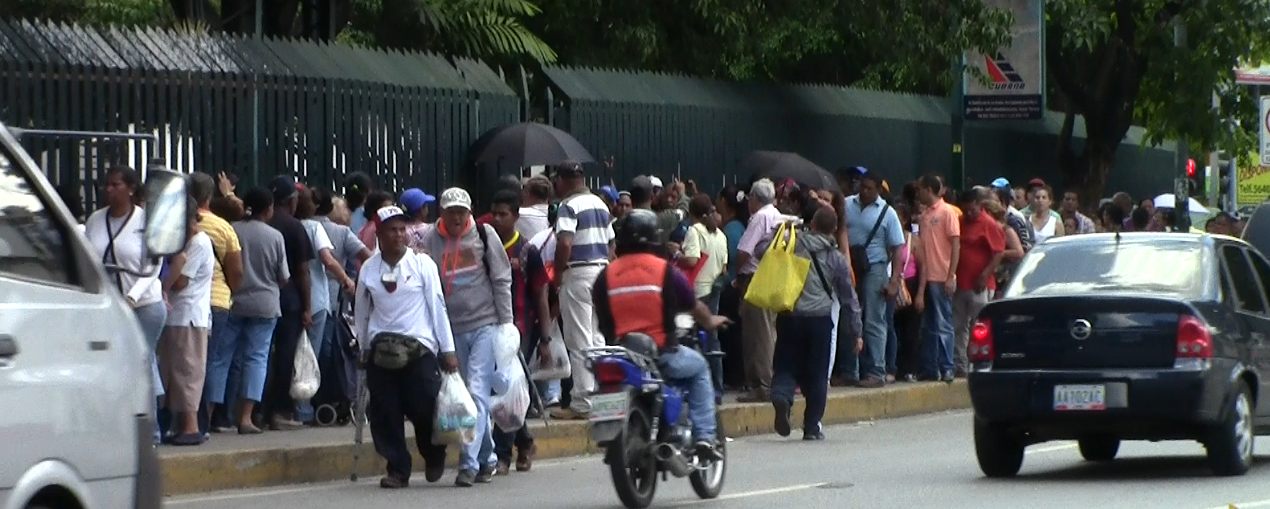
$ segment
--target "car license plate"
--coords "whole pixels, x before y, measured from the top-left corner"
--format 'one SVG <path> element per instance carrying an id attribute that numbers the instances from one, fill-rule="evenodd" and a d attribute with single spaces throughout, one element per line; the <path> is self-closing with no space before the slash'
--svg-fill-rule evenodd
<path id="1" fill-rule="evenodd" d="M 1105 385 L 1057 385 L 1054 387 L 1053 408 L 1057 411 L 1077 411 L 1100 410 L 1106 409 L 1105 400 Z"/>
<path id="2" fill-rule="evenodd" d="M 598 422 L 616 420 L 625 418 L 627 414 L 629 402 L 629 396 L 627 392 L 622 392 L 603 394 L 595 394 L 590 397 L 591 405 L 590 422 Z"/>

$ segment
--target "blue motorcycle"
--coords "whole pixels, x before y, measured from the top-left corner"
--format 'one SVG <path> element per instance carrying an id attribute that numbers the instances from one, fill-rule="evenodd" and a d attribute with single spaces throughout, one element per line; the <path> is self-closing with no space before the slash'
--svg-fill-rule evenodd
<path id="1" fill-rule="evenodd" d="M 653 339 L 646 334 L 627 334 L 613 346 L 590 349 L 586 352 L 588 367 L 596 377 L 597 389 L 591 396 L 590 437 L 605 450 L 604 462 L 609 466 L 613 482 L 619 498 L 626 507 L 634 509 L 646 508 L 652 503 L 659 475 L 664 481 L 670 476 L 677 478 L 688 477 L 696 494 L 703 499 L 715 499 L 723 488 L 726 466 L 726 440 L 723 436 L 724 425 L 718 421 L 718 436 L 712 458 L 698 457 L 687 415 L 684 385 L 681 381 L 663 379 L 657 366 L 658 351 Z M 676 336 L 695 339 L 695 328 L 680 324 Z"/>

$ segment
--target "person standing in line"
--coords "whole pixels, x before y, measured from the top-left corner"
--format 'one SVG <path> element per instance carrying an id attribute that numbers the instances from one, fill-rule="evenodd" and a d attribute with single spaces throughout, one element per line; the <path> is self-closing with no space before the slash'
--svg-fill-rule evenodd
<path id="1" fill-rule="evenodd" d="M 378 221 L 377 216 L 378 209 L 387 206 L 392 205 L 394 198 L 392 194 L 385 191 L 372 191 L 361 208 L 362 214 L 353 214 L 354 221 L 359 217 L 366 218 L 360 229 L 353 229 L 358 235 L 359 240 L 371 251 L 377 250 L 376 230 Z"/>
<path id="2" fill-rule="evenodd" d="M 335 222 L 332 218 L 335 208 L 334 198 L 330 192 L 320 188 L 312 188 L 315 207 L 315 219 L 323 228 L 332 244 L 332 255 L 350 277 L 357 277 L 351 268 L 362 263 L 371 256 L 371 252 L 360 241 L 349 227 Z M 322 334 L 323 350 L 333 344 L 340 311 L 340 282 L 332 279 L 328 281 L 328 319 Z"/>
<path id="3" fill-rule="evenodd" d="M 604 339 L 600 334 L 593 304 L 592 289 L 598 274 L 608 265 L 613 253 L 614 232 L 608 207 L 586 187 L 581 164 L 568 162 L 554 167 L 553 181 L 557 196 L 563 196 L 556 221 L 556 247 L 554 267 L 558 274 L 561 312 L 564 338 L 570 355 L 573 387 L 569 406 L 556 409 L 550 414 L 553 418 L 567 420 L 586 420 L 591 412 L 589 396 L 595 388 L 595 379 L 586 366 L 584 350 L 605 345 Z"/>
<path id="4" fill-rule="evenodd" d="M 954 377 L 954 335 L 952 319 L 952 297 L 956 290 L 957 280 L 957 268 L 960 257 L 960 223 L 957 213 L 942 198 L 943 185 L 938 176 L 926 175 L 919 182 L 918 199 L 926 208 L 920 217 L 919 234 L 921 248 L 920 281 L 914 304 L 919 313 L 924 312 L 923 319 L 925 331 L 922 359 L 923 366 L 919 381 L 940 380 L 951 383 Z"/>
<path id="5" fill-rule="evenodd" d="M 892 270 L 891 261 L 900 257 L 904 241 L 902 226 L 893 208 L 879 196 L 881 179 L 875 171 L 861 176 L 858 194 L 847 198 L 847 229 L 852 249 L 857 250 L 856 266 L 860 268 L 853 278 L 860 283 L 859 298 L 863 314 L 865 346 L 859 368 L 859 386 L 867 388 L 883 387 L 886 383 L 887 367 L 887 347 L 889 324 L 887 313 L 887 301 L 897 295 L 902 281 L 901 272 Z"/>
<path id="6" fill-rule="evenodd" d="M 297 185 L 298 191 L 297 197 L 296 218 L 300 220 L 309 238 L 316 257 L 314 261 L 309 263 L 311 324 L 304 331 L 317 359 L 322 357 L 324 346 L 324 337 L 328 320 L 335 320 L 330 310 L 331 306 L 329 284 L 333 281 L 351 293 L 355 288 L 355 283 L 346 273 L 341 263 L 334 255 L 334 246 L 324 227 L 315 218 L 316 207 L 314 203 L 312 190 L 306 186 Z M 303 423 L 311 423 L 315 418 L 313 405 L 307 400 L 297 402 L 297 420 Z"/>
<path id="7" fill-rule="evenodd" d="M 280 314 L 280 289 L 291 277 L 286 261 L 286 249 L 282 234 L 267 224 L 275 212 L 271 192 L 255 187 L 242 198 L 248 218 L 233 224 L 240 243 L 244 270 L 241 283 L 233 295 L 233 302 L 223 335 L 218 332 L 209 349 L 208 367 L 204 390 L 209 409 L 214 411 L 217 405 L 238 401 L 237 428 L 238 434 L 258 434 L 263 432 L 252 422 L 257 403 L 263 400 L 272 336 Z M 227 388 L 235 385 L 230 375 L 231 362 L 240 356 L 242 377 L 240 387 L 227 395 Z"/>
<path id="8" fill-rule="evenodd" d="M 490 224 L 495 230 L 511 264 L 512 278 L 511 288 L 514 320 L 521 339 L 520 352 L 524 359 L 529 359 L 533 350 L 539 343 L 534 336 L 534 331 L 537 326 L 537 312 L 526 266 L 526 249 L 529 241 L 516 228 L 519 212 L 522 208 L 516 193 L 506 190 L 495 193 L 492 200 Z M 516 469 L 522 472 L 531 470 L 536 447 L 526 419 L 526 423 L 516 430 L 505 430 L 496 426 L 494 433 L 495 451 L 498 461 L 496 469 L 496 475 L 508 475 L 512 461 L 512 447 L 517 448 Z M 550 359 L 550 349 L 542 348 L 542 357 Z"/>
<path id="9" fill-rule="evenodd" d="M 345 180 L 345 197 L 347 201 L 347 206 L 350 210 L 350 229 L 355 232 L 360 232 L 372 216 L 366 216 L 364 206 L 373 192 L 377 190 L 372 180 L 366 173 L 358 171 L 348 174 Z"/>
<path id="10" fill-rule="evenodd" d="M 721 348 L 724 352 L 723 364 L 724 384 L 729 388 L 742 388 L 745 383 L 745 364 L 741 337 L 743 328 L 739 314 L 742 296 L 733 284 L 738 266 L 737 259 L 737 247 L 746 227 L 748 216 L 745 193 L 734 184 L 725 187 L 716 199 L 716 210 L 720 217 L 720 223 L 727 238 L 728 260 L 726 272 L 720 276 L 722 289 L 720 296 L 719 314 L 727 316 L 735 325 L 718 332 Z"/>
<path id="11" fill-rule="evenodd" d="M 430 257 L 414 253 L 407 245 L 407 214 L 396 206 L 378 208 L 376 217 L 380 250 L 367 260 L 358 276 L 355 304 L 354 325 L 360 344 L 369 397 L 366 413 L 376 452 L 386 460 L 386 475 L 379 480 L 381 489 L 407 488 L 412 471 L 412 458 L 406 441 L 404 421 L 409 418 L 414 429 L 417 447 L 425 463 L 425 478 L 429 483 L 439 481 L 444 473 L 447 446 L 431 443 L 442 370 L 452 374 L 460 369 L 437 264 Z M 376 355 L 382 347 L 386 352 L 396 349 L 407 352 L 406 359 L 393 355 Z"/>
<path id="12" fill-rule="evenodd" d="M 302 423 L 294 419 L 297 406 L 290 394 L 290 388 L 294 374 L 294 358 L 302 333 L 313 326 L 311 300 L 312 281 L 309 267 L 316 257 L 312 241 L 304 226 L 294 215 L 298 205 L 298 187 L 292 177 L 281 175 L 271 182 L 275 210 L 268 224 L 283 235 L 290 281 L 280 289 L 280 315 L 274 330 L 269 374 L 264 403 L 264 413 L 273 430 L 292 430 L 302 428 Z"/>
<path id="13" fill-rule="evenodd" d="M 678 261 L 679 268 L 687 274 L 694 274 L 695 278 L 689 281 L 693 283 L 695 297 L 703 303 L 712 314 L 719 314 L 719 304 L 723 278 L 728 264 L 728 239 L 723 230 L 719 227 L 714 204 L 709 195 L 700 192 L 689 201 L 688 212 L 692 225 L 685 236 L 682 253 Z M 708 331 L 706 348 L 707 358 L 715 391 L 715 403 L 720 405 L 723 392 L 723 369 L 720 344 L 718 330 Z"/>
<path id="14" fill-rule="evenodd" d="M 770 398 L 774 346 L 776 341 L 775 313 L 757 307 L 742 299 L 740 307 L 741 322 L 745 324 L 742 332 L 743 354 L 746 364 L 746 382 L 751 391 L 737 399 L 741 402 L 769 402 Z M 734 284 L 743 298 L 758 266 L 758 251 L 762 240 L 771 236 L 784 217 L 775 206 L 776 194 L 775 186 L 770 179 L 760 179 L 753 184 L 747 196 L 749 209 L 751 213 L 748 225 L 737 246 L 737 277 Z"/>
<path id="15" fill-rule="evenodd" d="M 478 411 L 476 440 L 462 448 L 460 455 L 460 468 L 455 484 L 461 487 L 470 487 L 475 483 L 490 483 L 495 473 L 496 460 L 489 404 L 495 373 L 495 345 L 500 325 L 514 323 L 512 296 L 512 267 L 505 251 L 499 248 L 497 232 L 490 225 L 480 225 L 473 220 L 470 193 L 460 188 L 450 188 L 442 192 L 440 200 L 441 218 L 433 229 L 426 234 L 423 243 L 424 249 L 439 266 L 446 306 L 463 375 Z"/>
<path id="16" fill-rule="evenodd" d="M 521 251 L 524 256 L 522 264 L 529 282 L 536 310 L 538 335 L 537 341 L 540 345 L 552 341 L 564 341 L 561 327 L 559 298 L 556 281 L 558 276 L 554 268 L 556 245 L 554 227 L 557 217 L 557 209 L 549 209 L 548 218 L 550 226 L 529 239 L 527 246 Z M 562 398 L 563 383 L 560 379 L 536 383 L 544 408 L 565 405 L 569 403 Z M 536 413 L 536 409 L 530 408 L 531 412 Z"/>
<path id="17" fill-rule="evenodd" d="M 956 376 L 964 377 L 971 370 L 967 354 L 969 335 L 975 318 L 991 298 L 996 288 L 996 271 L 1002 261 L 1006 245 L 1005 229 L 989 214 L 983 212 L 983 203 L 988 200 L 988 189 L 976 186 L 961 196 L 963 214 L 960 226 L 960 254 L 956 272 L 957 289 L 953 296 L 952 316 L 955 338 L 955 348 Z"/>
<path id="18" fill-rule="evenodd" d="M 104 193 L 107 206 L 94 212 L 85 222 L 85 234 L 96 254 L 103 263 L 116 265 L 128 271 L 146 273 L 156 268 L 145 246 L 144 229 L 146 222 L 146 210 L 136 204 L 141 201 L 140 179 L 135 170 L 120 165 L 107 169 Z M 133 311 L 145 336 L 149 349 L 152 378 L 156 398 L 161 395 L 163 386 L 159 373 L 156 354 L 157 346 L 167 319 L 167 307 L 164 301 L 158 271 L 151 276 L 141 277 L 117 270 L 110 280 Z M 161 439 L 157 416 L 152 414 L 155 424 L 153 438 L 157 444 Z"/>
<path id="19" fill-rule="evenodd" d="M 515 229 L 526 239 L 531 239 L 541 231 L 550 227 L 548 219 L 549 204 L 552 198 L 553 192 L 551 181 L 546 177 L 539 175 L 527 179 L 523 186 L 521 196 L 522 204 L 519 210 Z"/>
<path id="20" fill-rule="evenodd" d="M 422 240 L 425 235 L 433 226 L 429 219 L 429 204 L 435 201 L 434 197 L 417 188 L 411 188 L 402 192 L 399 201 L 411 222 L 407 227 L 407 233 L 410 239 L 410 248 L 420 249 Z"/>
<path id="21" fill-rule="evenodd" d="M 214 268 L 213 246 L 209 236 L 200 229 L 200 216 L 198 202 L 191 196 L 187 208 L 187 242 L 184 250 L 173 257 L 168 276 L 163 285 L 169 293 L 170 310 L 158 349 L 161 373 L 164 383 L 168 410 L 174 414 L 177 421 L 170 444 L 182 446 L 200 445 L 206 440 L 199 427 L 198 413 L 206 375 L 209 331 L 211 324 L 211 297 Z"/>
<path id="22" fill-rule="evenodd" d="M 189 175 L 188 192 L 198 205 L 200 230 L 209 238 L 214 258 L 210 295 L 211 321 L 208 346 L 218 343 L 216 336 L 225 333 L 232 301 L 232 292 L 239 287 L 243 276 L 243 262 L 241 256 L 241 247 L 236 233 L 228 220 L 213 213 L 210 208 L 216 189 L 216 182 L 208 173 L 196 172 Z M 220 432 L 231 428 L 227 414 L 222 413 L 220 418 L 226 420 L 213 423 L 204 399 L 199 409 L 200 429 L 205 434 L 215 428 Z M 233 342 L 232 338 L 220 338 L 220 343 Z"/>

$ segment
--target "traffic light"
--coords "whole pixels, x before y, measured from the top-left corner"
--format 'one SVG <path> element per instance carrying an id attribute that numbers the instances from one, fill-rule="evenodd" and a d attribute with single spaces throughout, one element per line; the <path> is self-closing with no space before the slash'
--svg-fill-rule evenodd
<path id="1" fill-rule="evenodd" d="M 1236 168 L 1235 159 L 1230 157 L 1226 152 L 1223 151 L 1218 153 L 1216 173 L 1218 180 L 1218 203 L 1223 210 L 1232 211 L 1236 209 L 1235 204 L 1236 190 L 1235 185 L 1236 173 Z"/>
<path id="2" fill-rule="evenodd" d="M 1189 183 L 1189 196 L 1194 197 L 1203 197 L 1206 191 L 1205 178 L 1205 172 L 1197 171 L 1196 163 L 1194 159 L 1188 159 L 1186 163 L 1186 172 Z"/>

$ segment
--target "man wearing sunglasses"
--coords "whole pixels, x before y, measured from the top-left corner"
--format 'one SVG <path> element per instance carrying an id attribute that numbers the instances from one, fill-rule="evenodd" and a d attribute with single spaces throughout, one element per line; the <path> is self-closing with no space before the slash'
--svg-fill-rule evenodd
<path id="1" fill-rule="evenodd" d="M 369 397 L 367 414 L 376 451 L 387 460 L 387 474 L 379 481 L 382 488 L 402 488 L 408 485 L 413 466 L 404 431 L 404 420 L 409 419 L 413 425 L 420 454 L 425 462 L 425 480 L 435 483 L 444 473 L 446 446 L 432 444 L 431 437 L 442 370 L 453 373 L 459 368 L 437 264 L 428 256 L 408 249 L 408 217 L 400 207 L 388 206 L 378 210 L 376 215 L 379 250 L 364 263 L 359 274 L 355 304 L 355 326 L 361 345 Z"/>

